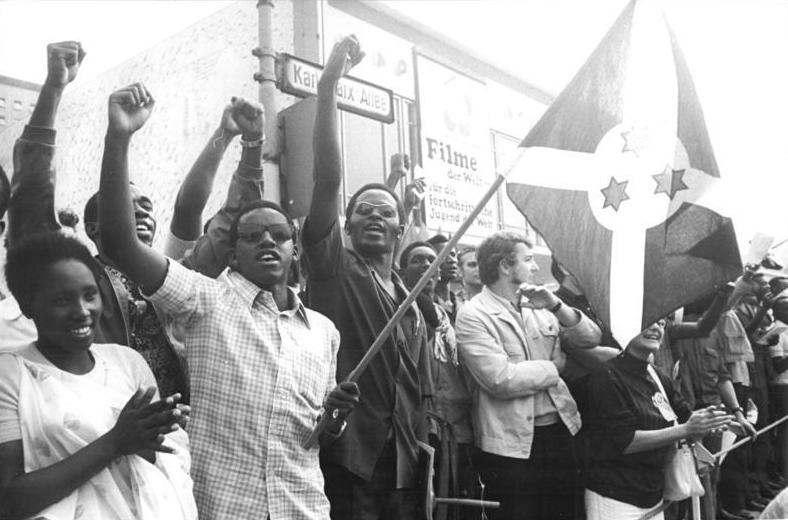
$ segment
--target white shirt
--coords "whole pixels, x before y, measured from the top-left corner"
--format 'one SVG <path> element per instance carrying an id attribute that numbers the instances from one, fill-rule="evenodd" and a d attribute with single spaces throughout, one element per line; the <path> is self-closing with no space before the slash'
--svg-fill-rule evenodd
<path id="1" fill-rule="evenodd" d="M 36 327 L 33 321 L 23 315 L 16 300 L 10 294 L 4 299 L 0 301 L 0 352 L 14 352 L 36 341 L 38 336 Z"/>
<path id="2" fill-rule="evenodd" d="M 316 423 L 326 393 L 335 386 L 336 354 L 339 344 L 339 335 L 332 322 L 322 315 L 304 307 L 292 291 L 293 309 L 279 311 L 270 292 L 264 291 L 238 273 L 227 269 L 215 280 L 189 270 L 175 262 L 169 262 L 168 273 L 161 287 L 149 298 L 183 326 L 185 351 L 190 373 L 192 414 L 188 431 L 192 447 L 192 476 L 195 482 L 195 494 L 201 518 L 219 519 L 254 518 L 277 520 L 328 520 L 329 504 L 324 492 L 317 447 L 305 451 L 302 445 Z"/>

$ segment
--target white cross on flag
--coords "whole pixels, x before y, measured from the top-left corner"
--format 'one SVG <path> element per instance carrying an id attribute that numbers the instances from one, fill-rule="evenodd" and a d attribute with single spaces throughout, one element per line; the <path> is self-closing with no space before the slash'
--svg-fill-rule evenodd
<path id="1" fill-rule="evenodd" d="M 521 143 L 522 153 L 508 177 L 507 190 L 510 198 L 544 239 L 558 261 L 576 277 L 595 311 L 611 328 L 615 337 L 623 345 L 649 324 L 741 274 L 741 261 L 731 220 L 724 216 L 719 173 L 691 76 L 675 39 L 662 15 L 651 1 L 633 1 L 627 6 L 592 55 Z"/>

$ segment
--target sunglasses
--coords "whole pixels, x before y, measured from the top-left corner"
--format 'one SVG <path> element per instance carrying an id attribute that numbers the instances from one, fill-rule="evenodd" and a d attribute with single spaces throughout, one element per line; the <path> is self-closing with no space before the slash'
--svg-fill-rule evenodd
<path id="1" fill-rule="evenodd" d="M 382 203 L 376 204 L 363 201 L 357 203 L 354 210 L 354 213 L 361 216 L 366 216 L 371 215 L 374 210 L 377 209 L 379 214 L 384 218 L 392 218 L 398 215 L 397 209 L 391 205 L 386 203 Z"/>
<path id="2" fill-rule="evenodd" d="M 263 226 L 246 227 L 238 230 L 238 236 L 241 241 L 248 243 L 258 243 L 262 241 L 265 232 L 268 231 L 272 239 L 278 243 L 282 243 L 293 239 L 294 232 L 289 224 L 271 224 Z"/>

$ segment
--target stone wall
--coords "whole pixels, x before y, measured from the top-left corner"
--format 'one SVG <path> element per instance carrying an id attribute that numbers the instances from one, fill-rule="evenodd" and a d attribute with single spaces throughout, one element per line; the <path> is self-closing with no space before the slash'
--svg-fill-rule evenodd
<path id="1" fill-rule="evenodd" d="M 154 200 L 159 229 L 155 243 L 160 248 L 169 225 L 174 200 L 181 182 L 219 122 L 222 110 L 233 95 L 257 100 L 258 84 L 251 78 L 258 69 L 257 58 L 251 55 L 251 50 L 258 46 L 258 17 L 256 2 L 240 1 L 199 22 L 94 79 L 67 90 L 59 110 L 56 125 L 58 131 L 56 164 L 58 173 L 56 203 L 58 207 L 71 207 L 81 215 L 85 202 L 98 188 L 103 141 L 107 121 L 106 110 L 107 98 L 113 90 L 137 81 L 144 82 L 156 100 L 155 111 L 145 127 L 134 136 L 130 152 L 130 177 Z M 293 52 L 293 7 L 291 1 L 278 1 L 274 10 L 273 35 L 275 51 Z M 228 150 L 217 175 L 213 193 L 205 213 L 206 218 L 216 210 L 223 199 L 230 178 L 240 156 L 240 147 L 235 143 Z M 22 125 L 13 125 L 0 133 L 0 164 L 11 176 L 13 143 L 22 130 Z M 289 97 L 281 96 L 280 105 L 291 102 Z"/>

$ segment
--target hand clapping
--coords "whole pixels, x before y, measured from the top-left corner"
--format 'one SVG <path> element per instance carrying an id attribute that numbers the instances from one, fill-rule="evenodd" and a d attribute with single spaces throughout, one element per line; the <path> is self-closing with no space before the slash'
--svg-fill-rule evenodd
<path id="1" fill-rule="evenodd" d="M 118 418 L 115 425 L 107 434 L 110 438 L 115 449 L 119 455 L 127 455 L 149 450 L 172 453 L 172 449 L 162 445 L 166 434 L 177 430 L 186 425 L 191 409 L 187 406 L 177 404 L 181 398 L 181 394 L 175 394 L 154 403 L 149 403 L 155 392 L 155 387 L 150 387 L 146 389 L 138 389 L 125 405 Z"/>

